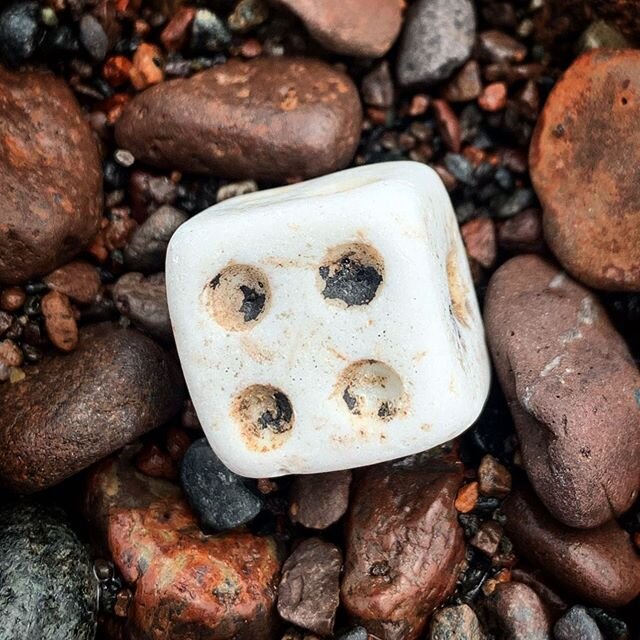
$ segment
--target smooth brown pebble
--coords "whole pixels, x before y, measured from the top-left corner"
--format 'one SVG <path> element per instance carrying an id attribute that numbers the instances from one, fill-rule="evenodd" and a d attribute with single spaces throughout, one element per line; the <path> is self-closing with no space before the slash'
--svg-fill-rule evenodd
<path id="1" fill-rule="evenodd" d="M 330 526 L 339 520 L 345 513 L 348 507 L 350 486 L 352 479 L 352 474 L 350 470 L 339 471 L 319 474 L 298 475 L 294 480 L 291 487 L 289 499 L 290 504 L 289 513 L 292 522 L 297 523 L 309 528 L 321 530 Z"/>
<path id="2" fill-rule="evenodd" d="M 73 309 L 67 296 L 56 291 L 52 291 L 43 297 L 41 303 L 41 308 L 44 319 L 47 334 L 53 345 L 58 349 L 65 352 L 73 351 L 76 347 L 78 342 L 78 329 Z"/>
<path id="3" fill-rule="evenodd" d="M 95 267 L 88 262 L 80 261 L 73 261 L 57 269 L 46 276 L 43 280 L 51 290 L 57 291 L 67 296 L 72 300 L 80 304 L 90 304 L 94 302 L 98 294 L 100 287 L 100 278 Z"/>

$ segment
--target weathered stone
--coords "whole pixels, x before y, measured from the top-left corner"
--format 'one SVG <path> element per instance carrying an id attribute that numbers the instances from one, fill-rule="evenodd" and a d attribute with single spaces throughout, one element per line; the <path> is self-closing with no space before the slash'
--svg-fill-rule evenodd
<path id="1" fill-rule="evenodd" d="M 100 287 L 100 278 L 95 267 L 87 262 L 78 260 L 69 263 L 55 270 L 49 274 L 43 279 L 45 283 L 51 289 L 67 296 L 72 300 L 80 304 L 90 304 L 94 302 L 98 294 Z"/>
<path id="2" fill-rule="evenodd" d="M 521 489 L 512 493 L 502 505 L 502 509 L 507 517 L 505 528 L 507 534 L 523 557 L 541 569 L 566 590 L 587 602 L 614 608 L 628 603 L 640 593 L 640 558 L 636 553 L 628 534 L 614 521 L 592 530 L 579 530 L 560 524 L 550 516 L 532 493 Z"/>
<path id="3" fill-rule="evenodd" d="M 369 632 L 385 640 L 413 640 L 421 635 L 430 613 L 452 593 L 464 561 L 464 541 L 454 505 L 456 492 L 462 480 L 462 465 L 447 458 L 438 459 L 432 452 L 369 468 L 356 476 L 347 525 L 345 572 L 341 589 L 342 603 L 349 614 L 363 623 Z"/>
<path id="4" fill-rule="evenodd" d="M 57 291 L 51 291 L 42 298 L 41 307 L 47 333 L 52 344 L 61 351 L 68 352 L 72 351 L 76 348 L 78 341 L 78 329 L 73 309 L 67 296 Z"/>
<path id="5" fill-rule="evenodd" d="M 93 640 L 96 629 L 96 583 L 92 573 L 92 565 L 87 552 L 60 512 L 34 504 L 20 503 L 0 507 L 0 640 L 25 640 L 29 638 L 40 640 Z"/>
<path id="6" fill-rule="evenodd" d="M 622 50 L 599 49 L 584 54 L 576 60 L 554 87 L 539 119 L 530 148 L 530 164 L 533 183 L 544 209 L 544 229 L 546 240 L 561 264 L 579 280 L 593 287 L 611 290 L 640 290 L 640 195 L 633 159 L 640 148 L 640 139 L 636 125 L 640 112 L 640 52 L 632 49 Z"/>
<path id="7" fill-rule="evenodd" d="M 574 606 L 555 623 L 553 630 L 555 640 L 604 640 L 596 622 L 589 615 L 586 609 L 581 606 Z"/>
<path id="8" fill-rule="evenodd" d="M 330 635 L 333 631 L 336 611 L 339 604 L 340 574 L 342 566 L 342 556 L 339 548 L 318 538 L 312 538 L 304 541 L 297 547 L 284 563 L 278 593 L 278 612 L 283 619 L 305 629 L 308 629 L 322 636 Z"/>
<path id="9" fill-rule="evenodd" d="M 477 617 L 472 608 L 466 604 L 461 605 L 446 607 L 438 611 L 432 618 L 429 640 L 484 640 L 485 636 L 481 628 Z"/>
<path id="10" fill-rule="evenodd" d="M 503 498 L 508 495 L 511 489 L 511 475 L 507 469 L 492 456 L 487 453 L 482 459 L 478 468 L 479 490 L 482 495 L 492 497 Z"/>
<path id="11" fill-rule="evenodd" d="M 593 527 L 612 519 L 631 507 L 640 485 L 640 412 L 639 405 L 640 375 L 623 340 L 610 323 L 604 310 L 589 291 L 537 256 L 518 256 L 505 264 L 494 274 L 487 291 L 485 306 L 485 324 L 499 379 L 508 400 L 520 441 L 525 469 L 536 491 L 546 506 L 557 519 L 570 526 Z"/>
<path id="12" fill-rule="evenodd" d="M 349 500 L 349 490 L 352 478 L 352 474 L 350 470 L 297 476 L 291 486 L 289 514 L 292 521 L 313 529 L 325 529 L 339 520 L 346 512 Z"/>
<path id="13" fill-rule="evenodd" d="M 415 85 L 429 85 L 446 79 L 468 59 L 474 43 L 476 23 L 473 3 L 468 0 L 418 0 L 409 7 L 405 21 L 405 26 L 401 42 L 397 68 L 398 82 L 405 87 Z"/>
<path id="14" fill-rule="evenodd" d="M 4 195 L 0 209 L 0 282 L 17 283 L 48 273 L 68 260 L 88 245 L 97 231 L 102 211 L 102 172 L 97 147 L 80 108 L 68 87 L 52 74 L 39 72 L 12 73 L 0 67 L 0 92 L 5 97 L 0 103 L 0 119 L 4 124 L 0 149 L 0 190 Z"/>
<path id="15" fill-rule="evenodd" d="M 374 58 L 383 56 L 391 47 L 398 35 L 402 21 L 402 2 L 398 0 L 325 0 L 321 3 L 311 0 L 271 0 L 274 4 L 286 7 L 301 19 L 311 36 L 330 51 L 345 55 Z"/>
<path id="16" fill-rule="evenodd" d="M 394 87 L 388 62 L 384 60 L 368 73 L 363 79 L 361 87 L 364 102 L 368 105 L 385 109 L 389 108 L 393 105 L 394 97 Z"/>
<path id="17" fill-rule="evenodd" d="M 108 324 L 90 326 L 81 332 L 78 347 L 70 356 L 48 358 L 29 368 L 25 381 L 0 388 L 0 476 L 2 483 L 22 492 L 29 493 L 57 484 L 144 433 L 160 425 L 180 409 L 182 397 L 182 383 L 176 363 L 150 339 L 136 331 L 118 329 Z"/>
<path id="18" fill-rule="evenodd" d="M 469 60 L 448 83 L 445 88 L 443 94 L 446 99 L 451 102 L 465 102 L 474 100 L 482 93 L 482 80 L 479 63 L 475 60 Z"/>
<path id="19" fill-rule="evenodd" d="M 186 502 L 181 498 L 179 488 L 167 481 L 149 478 L 135 471 L 131 459 L 135 451 L 130 448 L 117 458 L 110 459 L 99 465 L 91 476 L 86 497 L 86 513 L 108 545 L 117 568 L 134 590 L 127 625 L 128 637 L 132 640 L 191 637 L 201 640 L 272 640 L 276 629 L 276 590 L 280 563 L 278 550 L 272 538 L 256 536 L 239 531 L 213 536 L 203 534 Z"/>
<path id="20" fill-rule="evenodd" d="M 361 108 L 357 91 L 348 76 L 318 61 L 299 58 L 262 58 L 246 62 L 235 59 L 186 80 L 180 79 L 163 83 L 135 97 L 125 108 L 116 126 L 116 137 L 119 145 L 131 151 L 136 158 L 155 166 L 230 177 L 272 180 L 313 176 L 332 172 L 347 165 L 353 156 L 360 137 Z"/>

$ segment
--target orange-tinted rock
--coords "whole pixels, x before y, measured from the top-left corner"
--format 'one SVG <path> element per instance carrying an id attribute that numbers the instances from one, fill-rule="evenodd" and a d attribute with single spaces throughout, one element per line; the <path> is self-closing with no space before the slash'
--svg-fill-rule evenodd
<path id="1" fill-rule="evenodd" d="M 578 530 L 560 524 L 550 516 L 531 491 L 522 489 L 512 492 L 501 508 L 507 517 L 506 532 L 522 556 L 541 569 L 562 587 L 580 599 L 604 607 L 619 607 L 633 600 L 640 592 L 640 560 L 627 533 L 614 521 L 592 530 Z"/>
<path id="2" fill-rule="evenodd" d="M 464 541 L 454 505 L 456 492 L 462 480 L 462 466 L 453 460 L 423 454 L 391 463 L 371 467 L 357 474 L 347 523 L 346 557 L 341 601 L 348 613 L 363 624 L 369 632 L 385 640 L 414 640 L 422 633 L 430 615 L 452 592 L 464 561 Z"/>
<path id="3" fill-rule="evenodd" d="M 182 383 L 176 363 L 150 339 L 136 331 L 116 328 L 109 324 L 89 326 L 80 332 L 80 342 L 73 354 L 45 359 L 28 368 L 26 378 L 19 383 L 1 386 L 0 394 L 0 482 L 20 492 L 30 493 L 52 486 L 71 476 L 149 430 L 161 425 L 180 409 L 182 397 Z"/>
<path id="4" fill-rule="evenodd" d="M 461 231 L 467 254 L 470 260 L 474 261 L 485 268 L 490 268 L 496 260 L 497 248 L 495 224 L 491 218 L 478 217 L 466 223 L 461 227 Z"/>
<path id="5" fill-rule="evenodd" d="M 555 517 L 569 526 L 594 527 L 620 515 L 632 505 L 640 485 L 640 411 L 638 405 L 640 374 L 624 341 L 608 320 L 605 311 L 589 291 L 537 255 L 513 257 L 492 276 L 485 299 L 485 327 L 497 374 L 511 410 L 520 442 L 524 466 L 537 494 Z"/>
<path id="6" fill-rule="evenodd" d="M 97 231 L 102 211 L 102 178 L 101 163 L 95 141 L 79 106 L 66 84 L 51 74 L 38 72 L 12 73 L 0 67 L 0 120 L 3 124 L 0 136 L 0 191 L 3 195 L 0 211 L 0 282 L 19 283 L 51 271 L 87 246 Z"/>
<path id="7" fill-rule="evenodd" d="M 634 160 L 640 151 L 640 135 L 636 126 L 640 113 L 640 52 L 635 50 L 615 50 L 599 49 L 584 54 L 573 63 L 551 92 L 537 125 L 530 148 L 530 164 L 533 183 L 544 208 L 544 232 L 548 244 L 564 267 L 578 279 L 591 286 L 609 290 L 640 290 L 640 185 Z"/>
<path id="8" fill-rule="evenodd" d="M 86 512 L 106 541 L 116 566 L 135 591 L 129 607 L 128 636 L 133 640 L 163 640 L 167 638 L 197 638 L 201 640 L 271 640 L 274 636 L 276 591 L 281 560 L 273 538 L 256 536 L 240 531 L 213 536 L 202 533 L 194 516 L 175 485 L 164 480 L 149 478 L 135 471 L 130 460 L 134 451 L 126 450 L 119 458 L 106 461 L 97 468 L 90 479 L 86 499 Z"/>
<path id="9" fill-rule="evenodd" d="M 42 298 L 41 307 L 47 333 L 52 344 L 61 351 L 66 352 L 72 351 L 76 348 L 78 341 L 78 329 L 73 309 L 67 296 L 57 291 L 53 291 L 48 293 Z"/>
<path id="10" fill-rule="evenodd" d="M 69 263 L 57 269 L 45 277 L 44 281 L 50 289 L 64 294 L 76 302 L 82 304 L 90 304 L 94 302 L 100 288 L 100 278 L 95 267 L 87 262 L 77 260 Z"/>
<path id="11" fill-rule="evenodd" d="M 328 50 L 345 55 L 373 58 L 383 56 L 390 48 L 398 36 L 402 21 L 403 0 L 324 0 L 320 3 L 315 0 L 271 0 L 274 4 L 286 7 L 301 19 L 311 36 Z"/>
<path id="12" fill-rule="evenodd" d="M 237 58 L 185 80 L 181 79 L 165 82 L 138 95 L 127 105 L 115 128 L 118 145 L 131 151 L 136 158 L 154 166 L 229 177 L 274 180 L 315 176 L 332 172 L 346 166 L 352 158 L 359 140 L 362 115 L 357 90 L 348 76 L 319 61 L 299 58 L 261 58 L 245 62 Z"/>

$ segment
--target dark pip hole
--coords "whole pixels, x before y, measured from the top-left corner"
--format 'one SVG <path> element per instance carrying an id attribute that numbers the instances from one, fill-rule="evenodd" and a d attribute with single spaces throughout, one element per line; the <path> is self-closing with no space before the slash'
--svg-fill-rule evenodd
<path id="1" fill-rule="evenodd" d="M 245 323 L 256 319 L 264 309 L 266 298 L 265 294 L 245 285 L 241 285 L 240 288 L 244 298 L 241 306 L 239 310 L 244 316 Z M 262 283 L 258 283 L 263 290 L 264 286 Z"/>
<path id="2" fill-rule="evenodd" d="M 286 395 L 279 391 L 275 391 L 272 396 L 275 403 L 275 412 L 267 408 L 258 419 L 258 424 L 264 429 L 268 429 L 275 433 L 282 433 L 290 429 L 292 425 L 293 410 L 291 404 Z"/>
<path id="3" fill-rule="evenodd" d="M 320 267 L 319 272 L 321 277 L 326 284 L 322 293 L 325 298 L 342 300 L 348 306 L 368 304 L 374 298 L 382 280 L 382 276 L 374 266 L 361 264 L 355 257 L 355 252 L 350 252 L 341 257 L 333 267 L 325 266 Z"/>

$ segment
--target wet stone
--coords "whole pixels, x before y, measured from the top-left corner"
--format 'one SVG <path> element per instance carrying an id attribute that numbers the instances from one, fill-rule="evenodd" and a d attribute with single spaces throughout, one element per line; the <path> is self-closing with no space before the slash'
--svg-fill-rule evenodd
<path id="1" fill-rule="evenodd" d="M 482 630 L 477 617 L 473 609 L 468 604 L 461 604 L 461 605 L 446 607 L 435 613 L 431 622 L 429 640 L 484 640 L 485 636 Z"/>
<path id="2" fill-rule="evenodd" d="M 492 497 L 503 498 L 507 496 L 511 489 L 511 475 L 507 468 L 502 465 L 492 455 L 485 455 L 482 459 L 478 470 L 479 488 L 481 495 Z"/>
<path id="3" fill-rule="evenodd" d="M 180 476 L 182 486 L 188 499 L 204 526 L 215 531 L 223 531 L 237 527 L 250 521 L 260 513 L 263 505 L 262 501 L 248 481 L 228 470 L 213 452 L 207 441 L 203 438 L 193 443 L 183 458 Z"/>
<path id="4" fill-rule="evenodd" d="M 67 296 L 72 300 L 80 304 L 90 304 L 94 302 L 98 294 L 100 287 L 100 277 L 96 268 L 87 262 L 78 260 L 69 263 L 59 268 L 52 272 L 43 279 L 44 283 L 51 289 Z"/>
<path id="5" fill-rule="evenodd" d="M 585 607 L 576 605 L 564 614 L 554 625 L 553 630 L 554 640 L 574 640 L 578 638 L 581 640 L 605 640 L 594 619 L 589 614 Z"/>
<path id="6" fill-rule="evenodd" d="M 17 65 L 27 60 L 33 56 L 43 36 L 43 32 L 39 22 L 40 3 L 36 1 L 16 1 L 7 4 L 0 13 L 0 57 L 6 62 L 12 65 Z"/>
<path id="7" fill-rule="evenodd" d="M 61 512 L 36 504 L 23 503 L 3 505 L 0 509 L 0 621 L 0 640 L 14 640 L 32 638 L 43 640 L 93 640 L 96 630 L 96 582 L 93 576 L 93 568 L 86 550 L 68 524 Z"/>
<path id="8" fill-rule="evenodd" d="M 313 474 L 297 476 L 292 483 L 290 494 L 289 516 L 292 521 L 313 529 L 325 529 L 339 520 L 347 511 L 352 474 L 349 470 L 320 474 Z"/>

